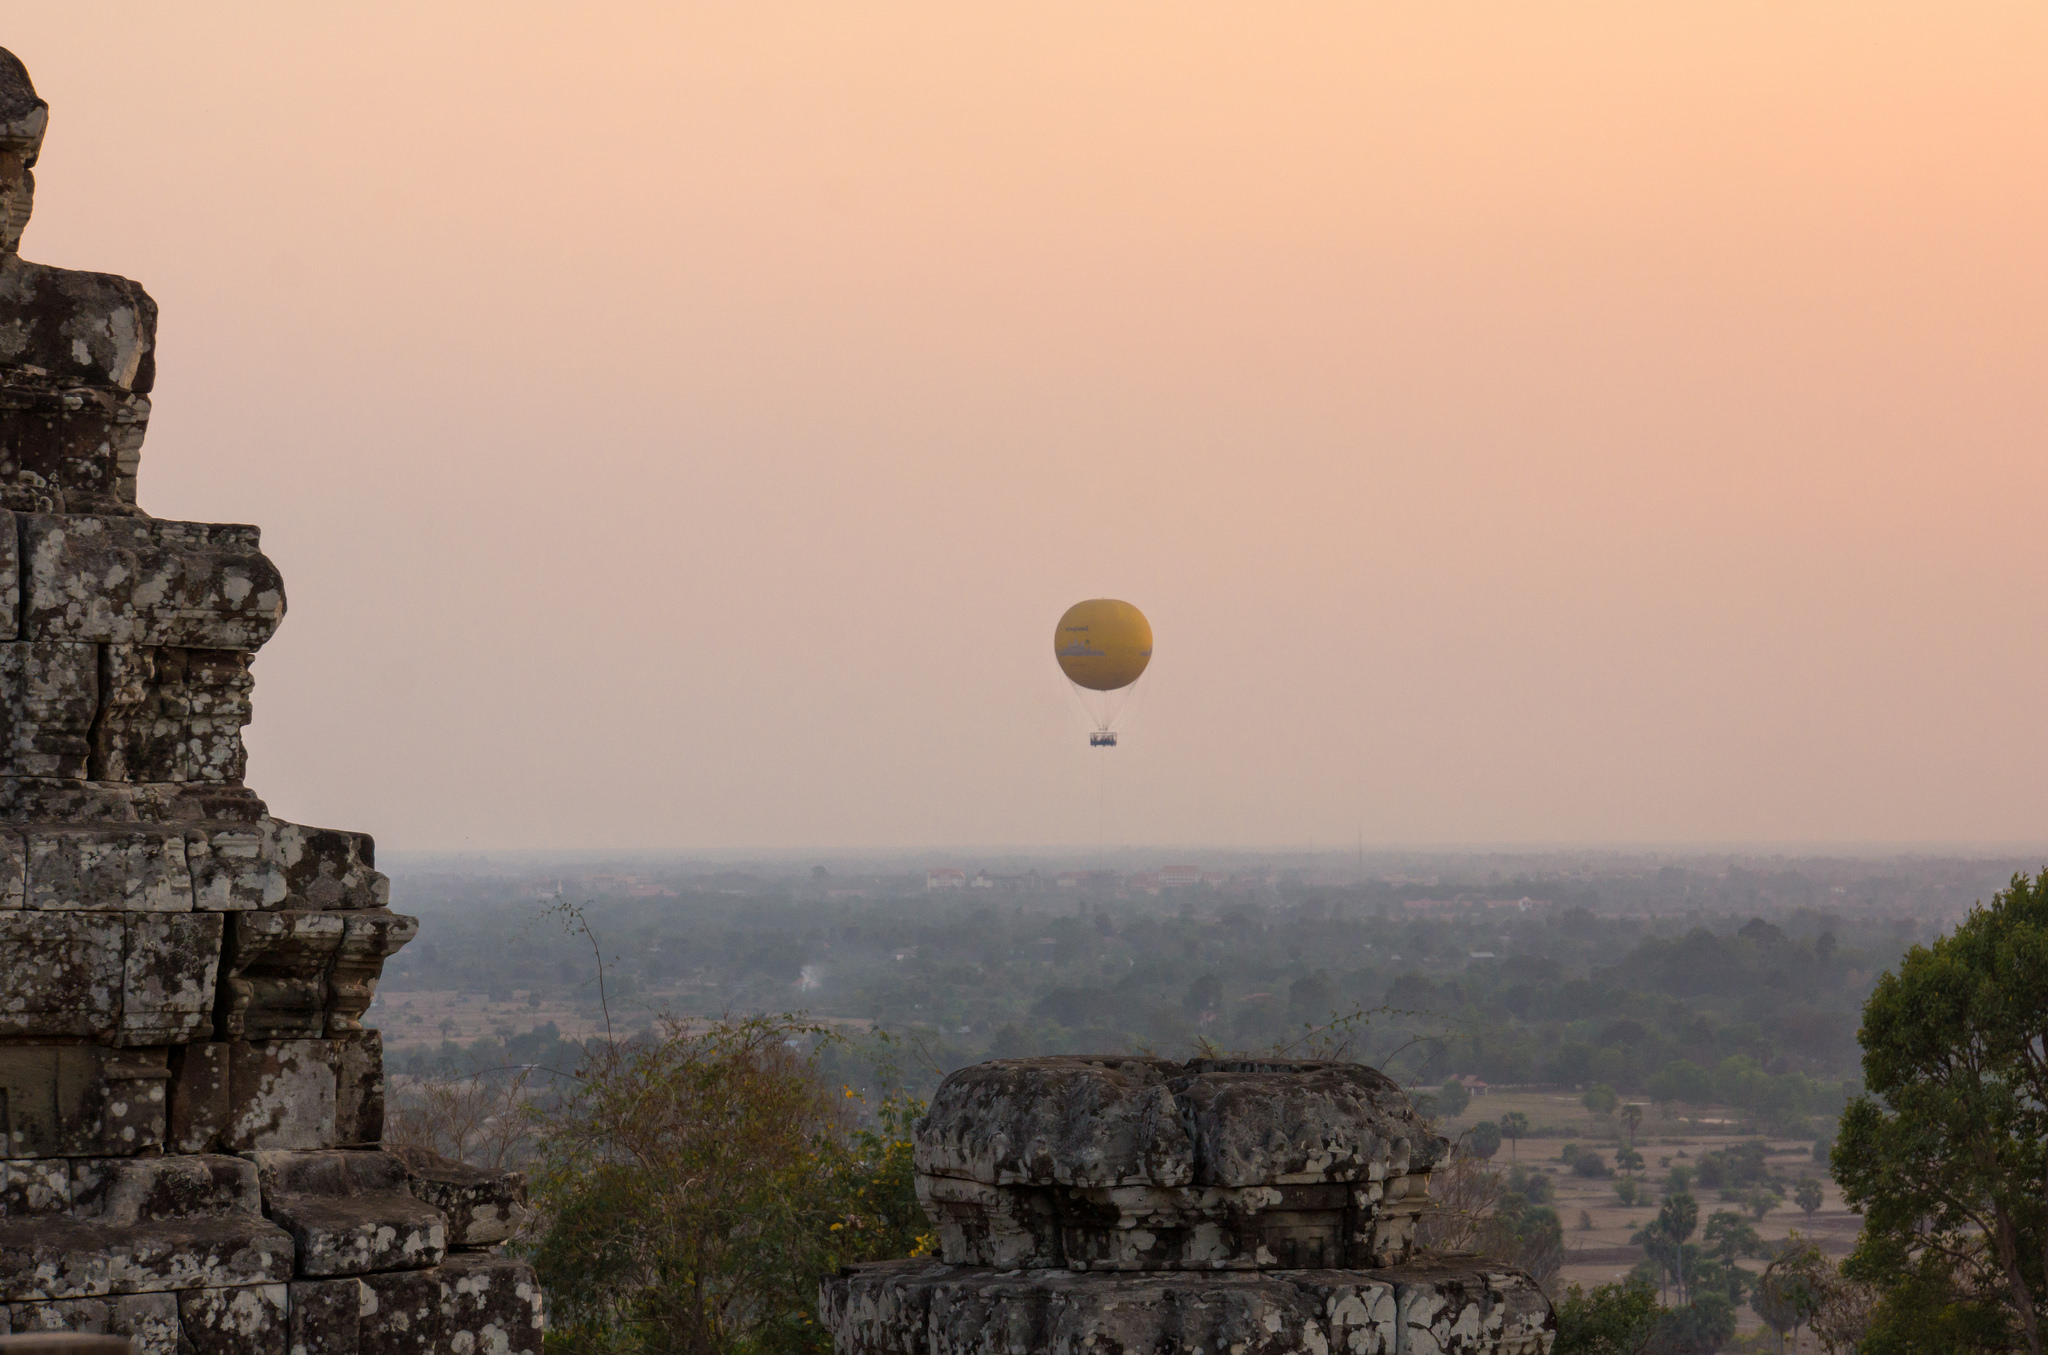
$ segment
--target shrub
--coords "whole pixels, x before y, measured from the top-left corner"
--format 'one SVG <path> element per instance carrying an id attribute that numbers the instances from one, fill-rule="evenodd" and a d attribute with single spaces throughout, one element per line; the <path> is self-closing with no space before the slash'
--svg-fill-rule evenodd
<path id="1" fill-rule="evenodd" d="M 664 1018 L 650 1036 L 630 1042 L 595 1041 L 572 1089 L 540 1116 L 535 1194 L 548 1223 L 532 1254 L 552 1307 L 549 1346 L 575 1355 L 817 1351 L 825 1345 L 813 1314 L 816 1277 L 848 1261 L 912 1254 L 925 1225 L 913 1191 L 907 1126 L 918 1107 L 894 1101 L 881 1107 L 880 1125 L 863 1130 L 854 1122 L 852 1091 L 834 1091 L 819 1074 L 816 1052 L 826 1033 L 785 1016 L 720 1022 L 704 1032 Z"/>

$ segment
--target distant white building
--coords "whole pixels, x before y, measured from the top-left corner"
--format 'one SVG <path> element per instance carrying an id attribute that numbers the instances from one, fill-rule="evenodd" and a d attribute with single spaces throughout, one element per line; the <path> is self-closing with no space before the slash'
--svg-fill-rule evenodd
<path id="1" fill-rule="evenodd" d="M 927 890 L 956 889 L 963 889 L 967 887 L 967 876 L 963 870 L 952 868 L 936 868 L 927 871 Z"/>

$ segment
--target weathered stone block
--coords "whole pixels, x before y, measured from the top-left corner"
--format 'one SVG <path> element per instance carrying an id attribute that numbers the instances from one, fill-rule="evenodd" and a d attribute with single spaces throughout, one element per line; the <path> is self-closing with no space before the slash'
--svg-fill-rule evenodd
<path id="1" fill-rule="evenodd" d="M 36 264 L 15 256 L 0 274 L 0 311 L 9 321 L 0 335 L 0 364 L 38 369 L 57 384 L 89 386 L 148 393 L 154 378 L 155 303 L 139 283 L 115 275 Z"/>
<path id="2" fill-rule="evenodd" d="M 19 832 L 0 830 L 0 910 L 20 909 L 25 906 L 26 890 L 26 842 Z"/>
<path id="3" fill-rule="evenodd" d="M 381 1034 L 374 1030 L 365 1030 L 353 1037 L 339 1042 L 336 1108 L 336 1142 L 343 1146 L 373 1146 L 380 1143 L 385 1113 L 385 1083 Z"/>
<path id="4" fill-rule="evenodd" d="M 83 386 L 16 370 L 0 386 L 0 503 L 18 511 L 133 514 L 140 450 L 150 411 L 148 397 L 116 388 Z"/>
<path id="5" fill-rule="evenodd" d="M 378 1151 L 327 1151 L 323 1152 L 261 1152 L 254 1154 L 262 1184 L 266 1212 L 292 1234 L 298 1249 L 298 1275 L 317 1278 L 437 1265 L 446 1250 L 446 1223 L 441 1213 L 410 1195 L 403 1163 Z"/>
<path id="6" fill-rule="evenodd" d="M 1406 1096 L 1391 1079 L 1360 1064 L 1206 1059 L 1189 1062 L 1189 1076 L 1176 1082 L 1174 1093 L 1195 1145 L 1195 1180 L 1205 1185 L 1244 1186 L 1289 1182 L 1362 1180 L 1407 1173 L 1412 1161 L 1424 1171 L 1442 1157 L 1447 1145 L 1414 1115 Z"/>
<path id="7" fill-rule="evenodd" d="M 270 1041 L 235 1041 L 230 1044 L 230 1119 L 224 1147 L 234 1151 L 323 1149 L 334 1145 L 337 1074 L 337 1057 L 334 1042 L 325 1040 L 278 1040 Z"/>
<path id="8" fill-rule="evenodd" d="M 170 1155 L 144 1158 L 80 1159 L 71 1160 L 71 1216 L 112 1225 L 129 1225 L 198 1218 L 239 1216 L 261 1217 L 262 1202 L 256 1165 L 243 1158 L 221 1155 Z"/>
<path id="9" fill-rule="evenodd" d="M 210 1288 L 185 1291 L 176 1297 L 184 1338 L 183 1355 L 284 1355 L 287 1349 L 288 1289 L 285 1284 L 266 1284 L 227 1288 Z"/>
<path id="10" fill-rule="evenodd" d="M 307 827 L 279 820 L 275 822 L 277 859 L 287 878 L 288 907 L 323 910 L 379 908 L 389 905 L 389 880 L 374 869 L 374 841 L 369 834 Z"/>
<path id="11" fill-rule="evenodd" d="M 35 778 L 0 775 L 0 821 L 19 824 L 54 822 L 185 824 L 208 821 L 248 823 L 258 822 L 267 811 L 263 801 L 245 787 L 216 783 L 101 783 L 73 779 Z"/>
<path id="12" fill-rule="evenodd" d="M 956 1264 L 1125 1271 L 1389 1265 L 1405 1259 L 1413 1237 L 1413 1214 L 1426 1204 L 1428 1171 L 1444 1147 L 1391 1081 L 1359 1064 L 1200 1059 L 1183 1066 L 1157 1060 L 1056 1058 L 998 1061 L 958 1071 L 943 1081 L 915 1134 L 919 1196 L 937 1227 L 941 1257 Z"/>
<path id="13" fill-rule="evenodd" d="M 418 919 L 379 908 L 345 914 L 345 931 L 328 976 L 329 993 L 326 1026 L 328 1035 L 344 1035 L 362 1031 L 361 1018 L 372 1002 L 385 961 L 415 937 L 419 928 Z"/>
<path id="14" fill-rule="evenodd" d="M 371 1295 L 359 1321 L 359 1355 L 434 1355 L 453 1350 L 450 1325 L 453 1314 L 453 1297 L 437 1269 L 380 1273 L 363 1277 L 362 1282 Z"/>
<path id="15" fill-rule="evenodd" d="M 146 914 L 129 917 L 120 1040 L 125 1045 L 169 1045 L 206 1037 L 212 1033 L 216 975 L 222 943 L 223 915 L 218 913 Z"/>
<path id="16" fill-rule="evenodd" d="M 133 1343 L 127 1337 L 74 1332 L 54 1333 L 24 1333 L 15 1337 L 6 1348 L 9 1355 L 134 1355 Z M 11 1330 L 10 1305 L 0 1304 L 0 1334 Z"/>
<path id="17" fill-rule="evenodd" d="M 1403 1231 L 1381 1213 L 1378 1184 L 1323 1182 L 1250 1187 L 994 1187 L 953 1178 L 920 1175 L 916 1183 L 919 1200 L 936 1227 L 940 1255 L 955 1263 L 1006 1268 L 1063 1268 L 1086 1271 L 1225 1270 L 1375 1266 L 1404 1260 L 1412 1234 L 1412 1217 Z"/>
<path id="18" fill-rule="evenodd" d="M 164 1124 L 164 1085 L 168 1075 L 162 1050 L 112 1050 L 91 1046 L 0 1046 L 0 1123 L 4 1123 L 8 1155 L 15 1159 L 73 1156 L 113 1156 L 143 1152 L 161 1144 Z"/>
<path id="19" fill-rule="evenodd" d="M 417 934 L 418 920 L 381 909 L 344 912 L 287 910 L 236 913 L 228 938 L 225 969 L 227 996 L 223 1016 L 223 1034 L 253 1039 L 352 1034 L 362 1031 L 361 1016 L 371 1001 L 385 960 Z"/>
<path id="20" fill-rule="evenodd" d="M 0 1161 L 0 1217 L 19 1219 L 67 1214 L 71 1208 L 71 1162 L 63 1158 Z"/>
<path id="21" fill-rule="evenodd" d="M 284 902 L 288 891 L 284 874 L 276 859 L 275 824 L 267 819 L 254 824 L 221 826 L 187 830 L 187 858 L 191 873 L 195 909 L 211 911 L 245 911 L 276 908 Z"/>
<path id="22" fill-rule="evenodd" d="M 285 600 L 280 574 L 259 549 L 259 532 L 252 526 L 179 522 L 156 519 L 30 514 L 22 520 L 24 591 L 22 635 L 26 639 L 169 646 L 253 652 L 269 638 L 284 614 Z"/>
<path id="23" fill-rule="evenodd" d="M 1197 1282 L 1172 1272 L 1125 1275 L 1086 1275 L 1055 1271 L 1002 1272 L 921 1261 L 886 1262 L 848 1268 L 821 1287 L 820 1311 L 840 1355 L 1082 1355 L 1086 1351 L 1141 1350 L 1156 1355 L 1227 1351 L 1255 1355 L 1324 1351 L 1361 1355 L 1431 1352 L 1435 1355 L 1543 1355 L 1555 1332 L 1547 1301 L 1523 1273 L 1472 1257 L 1451 1257 L 1424 1264 L 1377 1271 L 1303 1270 L 1205 1275 Z"/>
<path id="24" fill-rule="evenodd" d="M 160 1045 L 202 1036 L 212 1029 L 213 979 L 220 947 L 220 914 L 51 913 L 0 911 L 0 972 L 7 973 L 12 991 L 0 990 L 0 1035 L 34 1038 L 81 1037 L 128 1045 Z"/>
<path id="25" fill-rule="evenodd" d="M 329 1280 L 296 1280 L 289 1285 L 288 1355 L 360 1355 L 359 1326 L 364 1312 L 375 1310 L 376 1295 L 359 1279 L 352 1277 Z"/>
<path id="26" fill-rule="evenodd" d="M 1181 1185 L 1193 1179 L 1193 1152 L 1168 1083 L 1182 1072 L 1180 1065 L 1162 1059 L 1063 1057 L 992 1061 L 955 1072 L 943 1081 L 917 1131 L 915 1170 L 997 1185 L 1024 1184 L 1116 1185 L 1127 1184 Z"/>
<path id="27" fill-rule="evenodd" d="M 99 701 L 99 648 L 91 643 L 10 641 L 0 644 L 0 775 L 35 777 L 76 778 L 86 776 L 91 750 L 90 736 Z"/>
<path id="28" fill-rule="evenodd" d="M 0 508 L 0 641 L 14 641 L 18 634 L 21 573 L 19 555 L 19 535 L 14 513 Z M 8 453 L 5 445 L 4 424 L 0 424 L 0 474 L 4 474 L 4 464 Z M 4 419 L 6 399 L 4 389 L 0 389 L 0 419 Z"/>
<path id="29" fill-rule="evenodd" d="M 46 911 L 83 911 L 190 912 L 193 906 L 192 886 L 183 833 L 164 829 L 107 827 L 31 829 L 26 833 L 27 859 L 26 907 Z"/>
<path id="30" fill-rule="evenodd" d="M 450 1247 L 479 1247 L 511 1241 L 528 1215 L 526 1177 L 520 1172 L 487 1169 L 453 1160 L 422 1148 L 393 1146 L 386 1154 L 403 1164 L 413 1197 L 441 1212 L 447 1219 L 447 1240 Z"/>
<path id="31" fill-rule="evenodd" d="M 241 730 L 251 721 L 253 680 L 248 669 L 249 655 L 235 651 L 107 644 L 101 653 L 101 705 L 93 730 L 89 775 L 94 780 L 120 782 L 240 782 L 247 765 Z"/>
<path id="32" fill-rule="evenodd" d="M 293 1251 L 290 1236 L 268 1220 L 240 1215 L 130 1225 L 112 1225 L 62 1218 L 0 1221 L 0 1300 L 57 1299 L 281 1282 L 290 1279 Z"/>
<path id="33" fill-rule="evenodd" d="M 1065 1263 L 1060 1218 L 1051 1191 L 996 1187 L 965 1179 L 919 1173 L 914 1180 L 918 1201 L 935 1228 L 940 1254 L 955 1263 L 990 1266 L 1007 1269 L 1060 1267 Z"/>
<path id="34" fill-rule="evenodd" d="M 542 1292 L 530 1265 L 500 1256 L 476 1253 L 451 1253 L 437 1272 L 448 1295 L 448 1349 L 452 1351 L 501 1352 L 505 1355 L 542 1355 L 544 1317 Z"/>
<path id="35" fill-rule="evenodd" d="M 168 1151 L 183 1153 L 205 1153 L 221 1145 L 231 1121 L 230 1045 L 220 1042 L 181 1044 L 170 1051 L 169 1103 L 165 1145 Z"/>
<path id="36" fill-rule="evenodd" d="M 127 916 L 109 913 L 42 913 L 14 910 L 0 912 L 0 971 L 7 979 L 0 991 L 0 1036 L 20 1038 L 76 1037 L 111 1040 L 120 1021 Z"/>
<path id="37" fill-rule="evenodd" d="M 121 1347 L 132 1355 L 180 1355 L 178 1300 L 172 1294 L 138 1294 L 99 1299 L 81 1299 L 7 1305 L 10 1324 L 15 1333 L 56 1332 L 125 1337 L 128 1342 Z M 87 1350 L 80 1336 L 80 1344 L 48 1347 L 52 1350 Z"/>
<path id="38" fill-rule="evenodd" d="M 345 914 L 292 910 L 234 913 L 227 942 L 223 973 L 227 990 L 221 1033 L 231 1038 L 265 1039 L 297 1036 L 318 1037 L 326 1032 L 328 997 L 328 972 L 347 932 Z"/>

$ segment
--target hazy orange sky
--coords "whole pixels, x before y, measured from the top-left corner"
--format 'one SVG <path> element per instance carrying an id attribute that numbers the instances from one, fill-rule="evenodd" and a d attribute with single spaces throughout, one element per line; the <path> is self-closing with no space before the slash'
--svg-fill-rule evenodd
<path id="1" fill-rule="evenodd" d="M 259 663 L 250 780 L 284 817 L 371 830 L 390 847 L 827 847 L 1122 842 L 1205 844 L 2048 840 L 2048 7 L 2013 3 L 1387 4 L 187 4 L 11 6 L 3 34 L 53 107 L 26 256 L 138 277 L 162 304 L 160 373 L 141 498 L 156 515 L 261 523 L 292 611 Z M 1136 601 L 1158 633 L 1151 685 L 1122 748 L 1091 755 L 1050 659 L 1051 625 L 1068 602 L 1102 594 Z"/>

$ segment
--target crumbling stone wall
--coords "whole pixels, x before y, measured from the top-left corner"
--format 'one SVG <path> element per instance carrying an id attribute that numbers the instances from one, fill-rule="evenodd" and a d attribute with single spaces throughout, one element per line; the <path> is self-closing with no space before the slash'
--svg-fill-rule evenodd
<path id="1" fill-rule="evenodd" d="M 285 616 L 285 589 L 254 527 L 154 520 L 137 506 L 137 475 L 153 385 L 156 306 L 138 283 L 32 263 L 19 257 L 48 110 L 18 59 L 0 49 L 0 1245 L 0 1333 L 57 1330 L 127 1334 L 139 1355 L 395 1355 L 399 1352 L 540 1352 L 541 1296 L 529 1267 L 494 1252 L 525 1216 L 523 1179 L 379 1146 L 385 1109 L 381 1040 L 361 1024 L 385 960 L 416 934 L 416 920 L 392 912 L 369 836 L 282 823 L 242 783 L 253 656 Z"/>
<path id="2" fill-rule="evenodd" d="M 939 1258 L 851 1267 L 823 1284 L 820 1309 L 840 1355 L 1016 1355 L 1138 1349 L 1157 1355 L 1473 1353 L 1541 1355 L 1555 1333 L 1549 1303 L 1525 1273 L 1477 1257 L 1416 1255 L 1415 1220 L 1428 1206 L 1429 1178 L 1448 1148 L 1389 1079 L 1364 1065 L 1319 1061 L 1060 1057 L 987 1062 L 946 1077 L 915 1134 L 917 1195 L 935 1226 Z"/>

